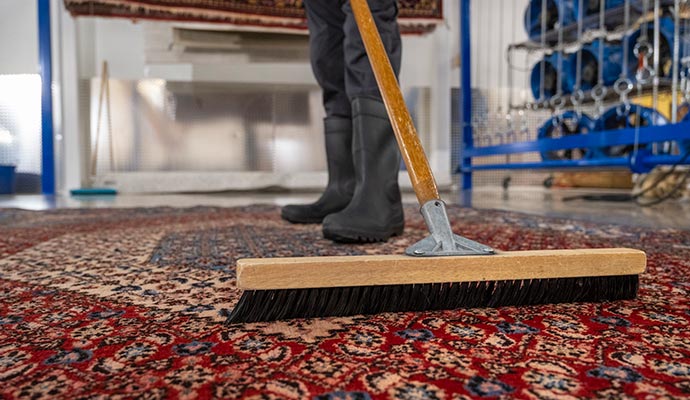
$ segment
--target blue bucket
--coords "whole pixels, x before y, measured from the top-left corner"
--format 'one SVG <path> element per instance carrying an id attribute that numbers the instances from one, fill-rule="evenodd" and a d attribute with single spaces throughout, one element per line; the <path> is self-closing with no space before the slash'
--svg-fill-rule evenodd
<path id="1" fill-rule="evenodd" d="M 16 178 L 15 166 L 4 165 L 0 165 L 0 194 L 14 194 L 15 190 Z"/>

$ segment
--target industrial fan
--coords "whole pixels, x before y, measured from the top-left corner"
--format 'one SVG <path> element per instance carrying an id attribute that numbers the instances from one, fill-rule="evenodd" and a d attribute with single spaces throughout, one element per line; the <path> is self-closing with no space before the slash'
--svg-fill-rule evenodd
<path id="1" fill-rule="evenodd" d="M 547 32 L 556 30 L 577 22 L 579 16 L 580 6 L 579 0 L 543 0 L 530 0 L 524 16 L 525 29 L 531 41 L 537 41 L 541 38 L 542 30 L 542 12 L 544 7 L 546 9 L 545 18 L 545 31 Z M 582 0 L 583 18 L 594 15 L 599 13 L 601 3 L 600 0 Z M 607 10 L 613 8 L 618 7 L 624 4 L 625 0 L 606 0 L 604 5 Z M 588 27 L 595 27 L 596 21 L 592 20 L 587 23 Z M 550 39 L 548 44 L 553 44 L 555 38 Z M 563 15 L 558 15 L 561 10 Z"/>
<path id="2" fill-rule="evenodd" d="M 644 57 L 648 57 L 650 66 L 653 53 L 652 41 L 654 26 L 653 22 L 649 22 L 638 29 L 631 34 L 628 39 L 628 52 L 631 58 L 628 71 L 631 78 L 636 76 L 636 73 L 644 61 Z M 674 24 L 672 17 L 660 17 L 659 24 L 660 39 L 659 44 L 659 78 L 666 78 L 670 77 L 672 73 L 673 64 Z M 680 51 L 679 60 L 685 56 L 684 51 L 688 40 L 685 36 L 684 29 L 681 29 L 680 36 L 682 42 L 679 47 Z"/>
<path id="3" fill-rule="evenodd" d="M 610 108 L 603 113 L 600 118 L 595 121 L 595 129 L 598 131 L 654 126 L 665 125 L 669 123 L 665 117 L 655 110 L 650 108 L 637 105 L 631 105 L 627 107 L 623 105 L 618 105 Z M 610 146 L 599 149 L 599 153 L 595 157 L 624 157 L 630 155 L 634 150 L 635 146 L 631 144 L 630 145 Z M 638 149 L 646 148 L 648 144 L 639 144 Z"/>
<path id="4" fill-rule="evenodd" d="M 558 93 L 558 76 L 564 69 L 565 60 L 566 56 L 560 56 L 559 53 L 555 52 L 547 56 L 533 66 L 530 77 L 530 82 L 532 93 L 535 99 L 541 101 L 548 100 Z M 565 79 L 561 79 L 561 88 L 564 94 L 570 93 L 566 90 Z M 543 89 L 543 97 L 542 94 L 542 87 Z M 542 75 L 543 68 L 543 77 Z"/>
<path id="5" fill-rule="evenodd" d="M 585 0 L 585 14 L 586 16 L 595 14 L 599 13 L 601 4 L 600 0 Z M 613 8 L 618 7 L 624 4 L 626 0 L 606 0 L 604 6 L 606 10 Z M 577 3 L 577 0 L 574 1 Z"/>
<path id="6" fill-rule="evenodd" d="M 594 41 L 583 46 L 581 50 L 580 85 L 580 89 L 584 91 L 590 90 L 597 85 L 599 77 L 599 54 L 602 42 L 598 41 Z M 603 49 L 602 59 L 604 60 L 602 73 L 603 85 L 608 86 L 612 85 L 618 78 L 622 70 L 623 52 L 621 42 L 617 41 L 603 42 Z M 566 72 L 564 78 L 566 92 L 574 92 L 577 85 L 577 52 L 569 55 L 565 67 Z"/>
<path id="7" fill-rule="evenodd" d="M 552 139 L 573 135 L 586 134 L 594 130 L 595 125 L 595 121 L 590 117 L 585 114 L 579 114 L 574 111 L 567 111 L 546 121 L 538 130 L 538 139 Z M 547 151 L 541 151 L 540 153 L 543 160 L 573 160 L 589 158 L 591 154 L 588 149 L 582 148 L 555 150 Z"/>
<path id="8" fill-rule="evenodd" d="M 577 19 L 577 6 L 576 1 L 560 0 L 545 0 L 545 5 L 542 0 L 530 0 L 524 16 L 525 29 L 531 41 L 538 41 L 542 33 L 542 19 L 545 18 L 545 32 L 551 31 L 558 27 L 562 27 L 575 22 Z M 546 8 L 546 14 L 542 15 L 543 8 Z M 559 16 L 559 10 L 564 14 Z"/>
<path id="9" fill-rule="evenodd" d="M 679 107 L 679 114 L 682 122 L 690 122 L 690 103 L 685 103 Z M 680 143 L 681 152 L 686 153 L 690 152 L 690 138 L 689 140 L 685 140 Z"/>

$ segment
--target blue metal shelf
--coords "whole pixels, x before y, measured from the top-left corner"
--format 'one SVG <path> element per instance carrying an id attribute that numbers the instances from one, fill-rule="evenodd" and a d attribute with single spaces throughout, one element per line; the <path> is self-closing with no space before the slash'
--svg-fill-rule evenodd
<path id="1" fill-rule="evenodd" d="M 548 170 L 573 169 L 596 168 L 631 168 L 640 172 L 651 170 L 654 166 L 675 164 L 682 161 L 682 156 L 656 155 L 642 153 L 638 156 L 637 160 L 627 157 L 604 158 L 587 160 L 588 159 L 576 160 L 552 160 L 536 162 L 513 163 L 491 164 L 476 165 L 468 168 L 467 172 L 475 171 L 496 170 L 525 169 Z M 466 172 L 462 167 L 460 172 Z"/>
<path id="2" fill-rule="evenodd" d="M 461 186 L 463 190 L 472 189 L 472 171 L 529 169 L 542 170 L 547 169 L 552 170 L 582 168 L 628 168 L 637 172 L 646 172 L 658 165 L 671 165 L 683 161 L 681 156 L 651 154 L 647 149 L 641 148 L 635 156 L 584 159 L 576 160 L 551 160 L 536 162 L 504 163 L 473 165 L 473 158 L 525 153 L 587 148 L 596 149 L 612 146 L 630 145 L 672 141 L 690 141 L 690 122 L 664 125 L 593 132 L 556 138 L 550 138 L 484 147 L 474 147 L 473 138 L 472 112 L 471 69 L 471 43 L 470 8 L 471 0 L 461 0 L 460 15 L 461 92 L 460 111 L 462 134 L 461 162 L 455 171 L 461 173 Z M 686 159 L 683 163 L 690 164 L 690 159 Z"/>
<path id="3" fill-rule="evenodd" d="M 55 166 L 53 112 L 52 85 L 52 62 L 51 39 L 51 23 L 50 0 L 37 0 L 38 17 L 39 59 L 42 91 L 41 96 L 41 117 L 42 139 L 42 166 L 41 179 L 42 193 L 50 195 L 55 194 Z"/>
<path id="4" fill-rule="evenodd" d="M 559 138 L 549 138 L 526 142 L 522 142 L 484 147 L 466 147 L 464 157 L 478 157 L 533 152 L 539 152 L 583 148 L 600 148 L 610 146 L 631 145 L 635 143 L 635 127 L 615 130 L 592 132 L 580 135 L 572 135 Z M 690 140 L 690 121 L 680 123 L 649 127 L 639 127 L 637 143 L 641 144 L 669 141 Z"/>
<path id="5" fill-rule="evenodd" d="M 536 36 L 524 42 L 510 45 L 509 49 L 542 50 L 551 52 L 551 46 L 547 43 L 554 43 L 558 41 L 559 29 L 553 29 L 546 32 L 544 36 L 546 47 L 541 47 L 541 35 Z M 625 7 L 624 4 L 605 9 L 604 18 L 609 32 L 623 33 L 620 29 L 611 31 L 610 27 L 624 24 Z M 652 10 L 653 4 L 653 0 L 651 0 L 646 11 L 642 0 L 632 0 L 630 3 L 630 15 L 632 20 L 639 18 L 643 14 Z M 578 22 L 573 22 L 565 25 L 562 29 L 565 45 L 571 45 L 577 40 L 576 36 L 578 27 Z M 590 29 L 599 29 L 599 12 L 584 16 L 583 21 L 583 27 L 585 30 Z M 660 0 L 660 6 L 663 7 L 673 6 L 675 0 Z"/>

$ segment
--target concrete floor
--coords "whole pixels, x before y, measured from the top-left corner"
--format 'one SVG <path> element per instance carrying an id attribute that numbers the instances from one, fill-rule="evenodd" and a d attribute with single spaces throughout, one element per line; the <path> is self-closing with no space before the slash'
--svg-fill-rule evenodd
<path id="1" fill-rule="evenodd" d="M 500 188 L 477 188 L 469 196 L 456 193 L 445 193 L 441 196 L 450 204 L 468 205 L 469 200 L 474 208 L 514 211 L 546 216 L 564 217 L 598 222 L 662 228 L 673 228 L 690 229 L 690 200 L 669 201 L 655 207 L 643 208 L 633 203 L 595 202 L 579 200 L 563 202 L 565 197 L 583 194 L 603 193 L 596 190 L 550 189 L 530 187 L 512 187 L 506 191 Z M 153 207 L 157 206 L 190 207 L 202 205 L 230 207 L 257 203 L 282 205 L 295 202 L 308 202 L 317 198 L 319 193 L 284 193 L 238 193 L 141 195 L 131 194 L 112 196 L 98 196 L 80 197 L 32 195 L 0 196 L 0 208 L 19 208 L 37 210 L 64 208 L 118 207 Z M 404 193 L 404 201 L 410 203 L 417 202 L 413 193 Z M 605 193 L 613 192 L 608 189 Z"/>

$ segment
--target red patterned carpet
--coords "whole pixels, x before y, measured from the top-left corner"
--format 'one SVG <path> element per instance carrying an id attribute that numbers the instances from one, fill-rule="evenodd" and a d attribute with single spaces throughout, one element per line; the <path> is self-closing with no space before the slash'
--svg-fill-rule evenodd
<path id="1" fill-rule="evenodd" d="M 499 212 L 449 208 L 458 232 L 503 250 L 619 246 L 640 247 L 649 253 L 649 270 L 642 278 L 639 300 L 605 304 L 579 304 L 380 315 L 229 326 L 221 324 L 239 295 L 234 286 L 234 262 L 239 257 L 353 254 L 398 252 L 424 235 L 423 222 L 410 207 L 406 235 L 383 246 L 344 246 L 322 241 L 318 226 L 293 226 L 281 221 L 275 207 L 257 206 L 235 209 L 201 208 L 186 209 L 68 210 L 44 212 L 0 210 L 0 398 L 109 398 L 116 394 L 123 398 L 301 398 L 338 399 L 402 398 L 416 399 L 509 398 L 677 398 L 690 396 L 690 232 L 601 225 Z"/>
<path id="2" fill-rule="evenodd" d="M 95 16 L 120 18 L 194 22 L 215 23 L 226 23 L 292 31 L 307 31 L 303 0 L 64 0 L 66 8 L 73 16 Z M 400 29 L 404 33 L 423 33 L 431 31 L 443 21 L 442 0 L 398 0 Z"/>

